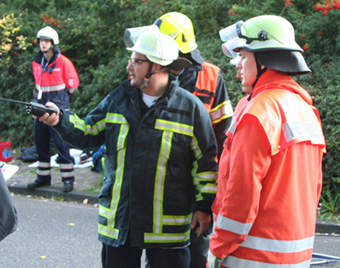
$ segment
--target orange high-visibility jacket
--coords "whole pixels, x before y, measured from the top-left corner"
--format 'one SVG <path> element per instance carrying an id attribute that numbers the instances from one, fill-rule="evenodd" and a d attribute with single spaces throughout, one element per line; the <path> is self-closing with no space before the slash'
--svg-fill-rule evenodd
<path id="1" fill-rule="evenodd" d="M 241 104 L 237 107 L 235 113 L 237 117 L 227 134 L 224 150 L 220 159 L 217 196 L 212 207 L 215 223 L 214 232 L 210 241 L 210 250 L 216 256 L 224 259 L 222 267 L 234 267 L 269 268 L 284 264 L 288 267 L 309 267 L 312 255 L 315 230 L 317 207 L 320 195 L 322 183 L 322 158 L 325 151 L 325 142 L 318 112 L 312 105 L 312 97 L 290 77 L 284 74 L 274 71 L 268 71 L 261 76 L 256 85 L 250 100 L 243 99 Z"/>
<path id="2" fill-rule="evenodd" d="M 196 84 L 196 90 L 192 93 L 197 96 L 202 100 L 204 97 L 210 101 L 203 101 L 205 107 L 207 111 L 210 115 L 213 126 L 217 124 L 221 121 L 233 115 L 233 110 L 229 99 L 225 100 L 224 98 L 222 103 L 218 103 L 214 104 L 215 97 L 218 86 L 218 80 L 220 72 L 220 68 L 212 64 L 207 62 L 203 62 L 202 65 L 203 70 L 198 72 L 198 76 Z"/>

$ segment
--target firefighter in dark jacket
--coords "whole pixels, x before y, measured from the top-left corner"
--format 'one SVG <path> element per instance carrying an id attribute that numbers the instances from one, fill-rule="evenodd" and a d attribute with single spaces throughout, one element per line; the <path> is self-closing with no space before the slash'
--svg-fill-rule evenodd
<path id="1" fill-rule="evenodd" d="M 102 257 L 103 267 L 140 267 L 141 252 L 144 248 L 152 268 L 188 268 L 190 264 L 190 253 L 188 247 L 190 240 L 190 228 L 192 220 L 200 225 L 198 232 L 203 233 L 209 225 L 202 216 L 208 212 L 215 197 L 217 169 L 216 157 L 217 153 L 217 144 L 209 116 L 200 100 L 179 86 L 177 78 L 170 73 L 170 69 L 179 70 L 191 63 L 184 59 L 178 58 L 178 47 L 173 39 L 162 33 L 158 31 L 147 31 L 140 36 L 134 46 L 128 49 L 132 52 L 127 68 L 131 79 L 123 82 L 114 90 L 92 111 L 82 120 L 73 113 L 60 109 L 51 102 L 47 106 L 57 108 L 59 113 L 50 115 L 46 114 L 38 119 L 53 126 L 66 141 L 79 148 L 92 148 L 105 144 L 107 148 L 105 162 L 105 179 L 100 195 L 99 218 L 99 239 L 103 244 Z"/>
<path id="2" fill-rule="evenodd" d="M 189 17 L 179 12 L 170 12 L 163 15 L 153 23 L 159 26 L 161 32 L 173 37 L 176 41 L 179 47 L 180 52 L 180 56 L 184 57 L 191 61 L 193 64 L 177 72 L 180 82 L 180 86 L 197 96 L 203 103 L 210 116 L 212 124 L 218 144 L 218 159 L 222 153 L 224 141 L 226 137 L 225 133 L 230 126 L 233 114 L 233 109 L 228 94 L 224 79 L 221 72 L 220 68 L 204 60 L 197 46 L 193 25 Z M 191 232 L 191 244 L 189 248 L 191 253 L 191 268 L 204 268 L 209 246 L 209 239 L 212 229 L 212 223 L 210 228 L 200 236 L 197 236 L 195 228 Z"/>
<path id="3" fill-rule="evenodd" d="M 170 12 L 163 15 L 156 20 L 153 25 L 131 28 L 127 29 L 125 33 L 127 40 L 126 44 L 131 47 L 135 42 L 138 35 L 142 32 L 157 26 L 161 32 L 173 38 L 177 43 L 179 50 L 179 55 L 191 61 L 193 65 L 177 70 L 172 70 L 172 73 L 178 76 L 180 86 L 197 97 L 201 100 L 210 116 L 215 135 L 218 145 L 218 159 L 222 153 L 224 141 L 226 137 L 225 133 L 230 126 L 233 114 L 233 109 L 228 94 L 224 79 L 219 67 L 205 61 L 200 52 L 197 46 L 193 25 L 190 19 L 184 14 L 177 12 Z M 212 229 L 212 222 L 210 228 L 200 236 L 197 235 L 196 229 L 192 229 L 190 246 L 191 258 L 191 268 L 204 268 L 209 248 L 209 239 Z M 211 218 L 211 210 L 206 216 Z"/>
<path id="4" fill-rule="evenodd" d="M 61 109 L 68 109 L 70 104 L 70 95 L 76 91 L 79 85 L 78 75 L 74 66 L 70 59 L 62 55 L 58 46 L 59 42 L 58 33 L 52 28 L 48 26 L 41 29 L 37 34 L 40 50 L 34 59 L 32 65 L 33 72 L 37 93 L 35 97 L 35 102 L 43 104 L 49 101 L 56 103 Z M 52 139 L 58 154 L 57 162 L 58 162 L 64 188 L 64 192 L 69 192 L 73 190 L 74 176 L 74 159 L 70 154 L 69 145 L 63 141 L 54 129 L 36 120 L 34 121 L 34 140 L 38 155 L 38 163 L 37 176 L 35 181 L 27 185 L 28 189 L 33 190 L 38 187 L 49 186 L 51 183 L 51 168 L 50 159 L 51 153 L 50 140 Z"/>

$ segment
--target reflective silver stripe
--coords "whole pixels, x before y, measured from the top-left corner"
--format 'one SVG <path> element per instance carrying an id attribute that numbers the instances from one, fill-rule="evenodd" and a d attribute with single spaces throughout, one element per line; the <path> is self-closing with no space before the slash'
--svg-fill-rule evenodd
<path id="1" fill-rule="evenodd" d="M 223 266 L 230 267 L 254 268 L 309 268 L 311 260 L 296 264 L 274 264 L 261 262 L 244 259 L 239 258 L 232 256 L 228 256 L 222 263 Z"/>
<path id="2" fill-rule="evenodd" d="M 197 159 L 200 159 L 203 155 L 203 154 L 200 148 L 199 147 L 198 142 L 195 136 L 194 135 L 191 143 L 191 147 L 195 155 L 196 160 Z"/>
<path id="3" fill-rule="evenodd" d="M 164 216 L 163 219 L 163 224 L 166 225 L 185 225 L 190 223 L 192 219 L 192 214 L 184 216 Z"/>
<path id="4" fill-rule="evenodd" d="M 119 202 L 121 195 L 121 189 L 123 182 L 125 163 L 126 148 L 123 146 L 127 137 L 129 130 L 129 125 L 125 124 L 121 124 L 119 136 L 117 142 L 117 148 L 122 149 L 117 151 L 117 166 L 115 174 L 115 180 L 112 191 L 112 200 L 111 200 L 109 221 L 113 221 L 109 223 L 110 228 L 111 227 L 115 227 L 115 223 L 114 219 L 116 218 L 116 214 Z"/>
<path id="5" fill-rule="evenodd" d="M 106 117 L 106 121 L 109 123 L 124 124 L 128 124 L 127 120 L 125 119 L 123 115 L 114 113 L 107 113 Z"/>
<path id="6" fill-rule="evenodd" d="M 74 177 L 74 171 L 70 171 L 72 172 L 60 172 L 62 178 L 63 176 L 63 178 L 70 177 Z"/>
<path id="7" fill-rule="evenodd" d="M 50 162 L 42 162 L 38 161 L 38 169 L 39 167 L 44 168 L 50 168 L 51 164 L 50 166 Z"/>
<path id="8" fill-rule="evenodd" d="M 208 185 L 204 185 L 201 189 L 201 192 L 210 193 L 216 193 L 217 191 L 217 185 L 210 184 L 206 184 Z"/>
<path id="9" fill-rule="evenodd" d="M 217 218 L 216 225 L 217 226 L 222 229 L 228 231 L 241 235 L 243 235 L 248 234 L 252 226 L 252 223 L 242 223 L 225 217 L 219 214 L 218 214 Z"/>
<path id="10" fill-rule="evenodd" d="M 105 128 L 105 120 L 101 120 L 99 121 L 94 125 L 93 126 L 89 125 L 85 125 L 85 121 L 81 119 L 80 119 L 75 115 L 70 115 L 69 119 L 72 124 L 73 124 L 75 128 L 77 128 L 82 131 L 83 131 L 85 135 L 95 135 Z"/>
<path id="11" fill-rule="evenodd" d="M 228 130 L 228 131 L 234 135 L 236 130 L 236 123 L 237 125 L 235 118 L 236 117 L 232 117 L 232 121 Z"/>
<path id="12" fill-rule="evenodd" d="M 155 181 L 154 197 L 153 204 L 154 208 L 153 223 L 153 233 L 157 234 L 162 232 L 162 227 L 163 209 L 162 209 L 164 194 L 164 185 L 166 174 L 166 168 L 168 159 L 170 154 L 173 132 L 169 131 L 164 131 L 163 133 L 161 146 L 158 159 L 157 169 Z"/>
<path id="13" fill-rule="evenodd" d="M 37 84 L 36 85 L 36 89 L 42 91 L 43 93 L 45 92 L 56 91 L 60 91 L 65 89 L 66 88 L 66 84 L 64 82 L 63 84 L 52 86 L 48 86 L 44 87 Z"/>
<path id="14" fill-rule="evenodd" d="M 73 169 L 74 167 L 73 163 L 66 163 L 68 164 L 64 163 L 60 163 L 59 166 L 61 169 Z"/>
<path id="15" fill-rule="evenodd" d="M 284 253 L 293 253 L 311 249 L 313 248 L 314 240 L 314 235 L 313 237 L 297 240 L 288 241 L 282 240 L 278 240 L 256 237 L 252 236 L 248 236 L 247 238 L 240 246 L 257 250 L 261 250 L 273 252 Z"/>
<path id="16" fill-rule="evenodd" d="M 158 129 L 166 131 L 169 131 L 182 134 L 184 135 L 193 136 L 193 126 L 192 126 L 185 124 L 178 123 L 173 121 L 170 121 L 159 119 L 156 120 L 155 128 Z"/>
<path id="17" fill-rule="evenodd" d="M 107 208 L 101 205 L 99 205 L 99 214 L 106 217 L 109 217 L 110 213 L 110 210 Z"/>
<path id="18" fill-rule="evenodd" d="M 188 232 L 184 233 L 173 234 L 173 233 L 160 234 L 156 234 L 146 233 L 144 236 L 144 242 L 147 243 L 164 243 L 173 242 L 173 243 L 177 242 L 181 242 L 189 240 L 190 236 L 190 229 Z"/>
<path id="19" fill-rule="evenodd" d="M 50 169 L 46 170 L 42 170 L 38 169 L 37 172 L 37 174 L 42 176 L 46 176 L 51 174 L 51 170 Z"/>
<path id="20" fill-rule="evenodd" d="M 213 109 L 211 109 L 209 113 L 212 123 L 215 124 L 221 121 L 226 118 L 233 116 L 233 109 L 229 99 Z"/>
<path id="21" fill-rule="evenodd" d="M 307 137 L 311 139 L 311 141 L 314 141 L 319 144 L 320 140 L 323 144 L 323 137 L 321 128 L 319 123 L 315 122 L 299 121 L 289 121 L 282 125 L 283 132 L 285 137 L 288 142 L 294 139 L 296 139 L 302 137 Z"/>
<path id="22" fill-rule="evenodd" d="M 98 232 L 103 235 L 106 236 L 116 239 L 118 239 L 119 230 L 115 229 L 108 228 L 105 226 L 98 224 Z"/>
<path id="23" fill-rule="evenodd" d="M 201 180 L 212 181 L 216 181 L 218 177 L 218 173 L 216 172 L 207 172 L 203 173 L 200 173 L 198 174 L 201 179 Z"/>
<path id="24" fill-rule="evenodd" d="M 115 177 L 114 184 L 112 188 L 112 197 L 110 205 L 110 208 L 107 208 L 102 205 L 99 205 L 99 215 L 107 218 L 107 226 L 102 225 L 98 224 L 98 232 L 102 235 L 118 239 L 119 230 L 114 228 L 115 224 L 116 215 L 121 194 L 121 189 L 123 182 L 125 163 L 126 148 L 125 146 L 130 127 L 126 119 L 120 114 L 107 113 L 105 122 L 109 123 L 121 125 L 120 127 L 116 145 L 117 151 L 117 167 L 115 171 Z"/>

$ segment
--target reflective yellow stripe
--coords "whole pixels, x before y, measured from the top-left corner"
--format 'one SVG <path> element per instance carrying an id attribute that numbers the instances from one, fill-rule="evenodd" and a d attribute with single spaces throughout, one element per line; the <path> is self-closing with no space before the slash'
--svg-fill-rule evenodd
<path id="1" fill-rule="evenodd" d="M 227 100 L 210 110 L 209 114 L 212 122 L 214 124 L 216 124 L 225 119 L 233 116 L 234 113 L 233 110 L 230 100 Z"/>
<path id="2" fill-rule="evenodd" d="M 193 126 L 187 125 L 188 124 L 183 124 L 176 122 L 172 121 L 168 121 L 160 119 L 157 119 L 156 121 L 155 128 L 158 129 L 166 131 L 169 131 L 181 134 L 191 136 L 192 138 L 193 134 Z"/>
<path id="3" fill-rule="evenodd" d="M 103 217 L 107 218 L 107 226 L 102 225 L 98 223 L 98 230 L 100 234 L 116 239 L 118 239 L 119 230 L 114 228 L 115 224 L 116 215 L 119 202 L 121 195 L 121 189 L 123 182 L 125 162 L 126 150 L 126 143 L 127 138 L 130 128 L 126 119 L 120 114 L 108 113 L 106 117 L 106 123 L 121 124 L 118 136 L 116 145 L 117 149 L 117 167 L 115 171 L 115 177 L 114 184 L 112 188 L 112 197 L 109 209 L 101 205 L 99 207 L 99 215 Z"/>
<path id="4" fill-rule="evenodd" d="M 163 234 L 146 233 L 144 236 L 144 242 L 147 243 L 167 243 L 171 242 L 173 243 L 189 241 L 190 237 L 190 230 L 184 233 L 161 233 Z"/>
<path id="5" fill-rule="evenodd" d="M 98 232 L 103 235 L 114 239 L 118 239 L 119 231 L 118 229 L 110 228 L 106 226 L 99 224 L 98 225 Z"/>
<path id="6" fill-rule="evenodd" d="M 254 268 L 303 268 L 310 267 L 310 260 L 297 264 L 274 264 L 261 262 L 244 259 L 239 258 L 232 256 L 228 256 L 222 263 L 223 266 L 230 267 Z"/>
<path id="7" fill-rule="evenodd" d="M 209 193 L 216 194 L 217 190 L 217 184 L 208 184 L 204 185 L 201 189 L 201 192 L 204 193 Z"/>
<path id="8" fill-rule="evenodd" d="M 163 224 L 166 225 L 185 225 L 191 223 L 192 217 L 192 212 L 191 214 L 183 216 L 164 216 L 163 219 Z"/>
<path id="9" fill-rule="evenodd" d="M 81 119 L 77 116 L 73 114 L 70 114 L 70 116 L 69 120 L 74 126 L 76 128 L 84 132 L 84 135 L 96 135 L 105 128 L 105 119 L 99 121 L 94 125 L 93 126 L 89 125 L 85 125 L 85 121 Z"/>
<path id="10" fill-rule="evenodd" d="M 155 182 L 154 194 L 153 207 L 154 205 L 153 220 L 153 232 L 159 234 L 162 230 L 162 226 L 163 208 L 162 210 L 164 195 L 164 186 L 166 174 L 166 169 L 167 163 L 171 150 L 171 144 L 173 136 L 173 132 L 168 131 L 164 131 L 162 136 L 162 140 L 161 147 L 159 153 L 157 167 Z"/>

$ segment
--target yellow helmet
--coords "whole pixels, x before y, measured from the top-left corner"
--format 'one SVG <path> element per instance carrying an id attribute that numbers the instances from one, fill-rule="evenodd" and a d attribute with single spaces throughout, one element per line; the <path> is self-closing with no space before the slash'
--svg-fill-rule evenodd
<path id="1" fill-rule="evenodd" d="M 197 48 L 197 46 L 195 38 L 193 25 L 190 19 L 185 15 L 181 13 L 175 12 L 171 12 L 163 15 L 153 23 L 159 27 L 161 32 L 173 38 L 177 43 L 180 51 L 185 54 L 191 52 Z"/>

